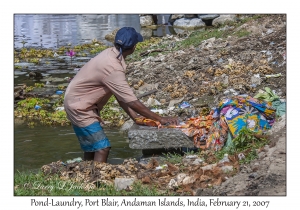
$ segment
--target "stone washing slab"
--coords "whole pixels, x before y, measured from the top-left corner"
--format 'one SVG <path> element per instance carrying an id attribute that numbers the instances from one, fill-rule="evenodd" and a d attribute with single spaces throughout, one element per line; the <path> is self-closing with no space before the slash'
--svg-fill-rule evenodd
<path id="1" fill-rule="evenodd" d="M 148 149 L 171 148 L 175 148 L 186 147 L 190 148 L 194 147 L 193 141 L 187 136 L 181 130 L 177 128 L 162 128 L 158 129 L 157 127 L 144 126 L 133 124 L 133 126 L 128 130 L 129 146 L 132 149 Z"/>

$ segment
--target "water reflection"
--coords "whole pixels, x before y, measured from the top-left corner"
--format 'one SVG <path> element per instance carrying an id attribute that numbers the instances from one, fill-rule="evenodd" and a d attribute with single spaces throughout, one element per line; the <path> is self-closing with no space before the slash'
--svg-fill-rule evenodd
<path id="1" fill-rule="evenodd" d="M 135 14 L 125 15 L 120 14 L 112 15 L 104 15 L 90 14 L 86 15 L 76 14 L 68 14 L 64 15 L 58 14 L 18 14 L 14 16 L 14 47 L 17 48 L 23 47 L 22 41 L 28 42 L 24 45 L 26 46 L 50 48 L 58 48 L 61 46 L 69 44 L 75 45 L 84 43 L 93 39 L 97 39 L 106 43 L 109 44 L 104 38 L 106 34 L 110 33 L 115 29 L 119 27 L 128 26 L 134 27 L 139 33 L 140 29 L 139 15 Z"/>

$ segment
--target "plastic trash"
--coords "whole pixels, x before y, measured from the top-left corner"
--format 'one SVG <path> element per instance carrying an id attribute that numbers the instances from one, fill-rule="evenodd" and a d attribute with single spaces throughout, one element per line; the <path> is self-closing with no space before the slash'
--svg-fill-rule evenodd
<path id="1" fill-rule="evenodd" d="M 59 107 L 55 108 L 56 111 L 60 111 L 64 110 L 64 107 Z"/>
<path id="2" fill-rule="evenodd" d="M 76 158 L 75 158 L 71 160 L 67 160 L 66 163 L 68 164 L 77 162 L 81 162 L 82 160 L 82 158 L 80 157 Z"/>
<path id="3" fill-rule="evenodd" d="M 219 161 L 219 163 L 223 163 L 230 162 L 229 157 L 228 159 L 228 154 L 224 154 L 224 155 L 223 159 Z"/>
<path id="4" fill-rule="evenodd" d="M 159 166 L 154 169 L 156 170 L 165 169 L 163 168 L 167 167 L 166 163 L 165 165 Z"/>
<path id="5" fill-rule="evenodd" d="M 34 109 L 37 110 L 39 110 L 41 107 L 42 106 L 36 105 L 35 105 Z"/>
<path id="6" fill-rule="evenodd" d="M 264 76 L 267 78 L 275 77 L 279 77 L 283 75 L 280 73 L 277 74 L 267 75 Z"/>
<path id="7" fill-rule="evenodd" d="M 245 155 L 243 153 L 239 153 L 238 156 L 239 160 L 241 160 L 245 158 Z"/>
<path id="8" fill-rule="evenodd" d="M 186 108 L 187 108 L 191 106 L 191 104 L 188 104 L 190 103 L 183 101 L 185 102 L 182 102 L 179 106 L 179 108 L 183 108 L 181 109 Z"/>
<path id="9" fill-rule="evenodd" d="M 268 29 L 266 33 L 268 35 L 272 33 L 273 33 L 273 29 Z"/>
<path id="10" fill-rule="evenodd" d="M 151 109 L 150 111 L 160 114 L 163 114 L 165 111 L 161 109 Z"/>
<path id="11" fill-rule="evenodd" d="M 150 97 L 149 98 L 147 101 L 147 105 L 150 106 L 161 105 L 161 103 L 155 99 Z"/>
<path id="12" fill-rule="evenodd" d="M 55 92 L 57 93 L 55 94 L 60 95 L 64 93 L 64 91 L 59 90 Z"/>

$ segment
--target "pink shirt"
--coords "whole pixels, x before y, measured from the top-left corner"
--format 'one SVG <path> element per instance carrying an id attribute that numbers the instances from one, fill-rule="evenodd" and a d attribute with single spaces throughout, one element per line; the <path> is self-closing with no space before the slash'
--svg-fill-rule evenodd
<path id="1" fill-rule="evenodd" d="M 71 123 L 77 125 L 75 126 L 83 127 L 87 126 L 95 122 L 100 120 L 99 113 L 112 95 L 113 94 L 117 99 L 126 103 L 137 100 L 137 99 L 127 82 L 125 76 L 126 65 L 123 56 L 120 62 L 120 60 L 116 58 L 120 52 L 114 47 L 105 50 L 93 58 L 83 66 L 77 74 L 71 81 L 67 88 L 65 93 L 64 104 L 65 110 Z"/>

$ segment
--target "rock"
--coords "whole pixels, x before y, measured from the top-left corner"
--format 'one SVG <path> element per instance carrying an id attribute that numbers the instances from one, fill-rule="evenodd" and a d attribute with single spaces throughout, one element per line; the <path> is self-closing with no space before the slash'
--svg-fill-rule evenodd
<path id="1" fill-rule="evenodd" d="M 198 15 L 198 19 L 199 18 L 203 20 L 212 20 L 221 16 L 217 14 L 208 14 L 206 15 Z"/>
<path id="2" fill-rule="evenodd" d="M 148 39 L 152 37 L 152 29 L 148 28 L 142 27 L 140 33 L 145 39 L 147 38 Z"/>
<path id="3" fill-rule="evenodd" d="M 224 173 L 230 172 L 233 171 L 233 166 L 222 166 L 221 168 Z"/>
<path id="4" fill-rule="evenodd" d="M 178 187 L 178 183 L 173 179 L 172 178 L 167 186 L 168 189 L 176 189 Z"/>
<path id="5" fill-rule="evenodd" d="M 134 178 L 115 178 L 114 183 L 115 187 L 117 190 L 121 190 L 125 189 L 133 184 L 135 180 Z"/>
<path id="6" fill-rule="evenodd" d="M 196 155 L 188 155 L 184 158 L 189 159 L 194 159 L 199 157 Z"/>
<path id="7" fill-rule="evenodd" d="M 181 174 L 178 174 L 176 178 L 178 185 L 182 185 L 183 183 L 184 178 L 188 176 L 187 175 L 183 173 L 179 173 Z"/>
<path id="8" fill-rule="evenodd" d="M 198 158 L 194 160 L 192 164 L 196 165 L 200 165 L 203 161 L 202 159 Z"/>
<path id="9" fill-rule="evenodd" d="M 253 173 L 249 175 L 249 178 L 255 178 L 259 175 L 257 173 Z"/>
<path id="10" fill-rule="evenodd" d="M 184 29 L 195 29 L 200 28 L 205 26 L 205 24 L 201 19 L 197 18 L 190 19 L 184 18 L 180 19 L 179 19 L 174 22 L 174 27 L 176 27 Z"/>
<path id="11" fill-rule="evenodd" d="M 214 19 L 219 17 L 221 15 L 215 15 L 212 14 L 208 15 L 198 15 L 198 19 L 199 17 L 204 23 L 205 21 L 206 26 L 211 26 Z"/>
<path id="12" fill-rule="evenodd" d="M 157 127 L 144 126 L 140 126 L 140 125 L 135 124 L 129 129 L 128 133 L 129 143 L 129 147 L 132 149 L 150 149 L 169 148 L 192 147 L 194 146 L 193 141 L 188 138 L 180 129 L 168 128 L 162 128 L 158 129 Z"/>
<path id="13" fill-rule="evenodd" d="M 201 167 L 202 170 L 211 170 L 215 167 L 217 166 L 216 162 L 215 164 L 212 164 Z"/>
<path id="14" fill-rule="evenodd" d="M 122 125 L 122 126 L 120 130 L 123 131 L 128 131 L 130 128 L 130 126 L 131 128 L 134 123 L 135 122 L 131 119 L 127 121 Z"/>
<path id="15" fill-rule="evenodd" d="M 115 36 L 117 32 L 120 28 L 118 28 L 114 30 L 109 34 L 106 34 L 105 37 L 105 39 L 111 42 L 114 42 Z"/>
<path id="16" fill-rule="evenodd" d="M 146 16 L 141 16 L 140 19 L 140 23 L 141 27 L 143 27 L 153 25 L 153 20 L 152 16 L 148 15 Z"/>
<path id="17" fill-rule="evenodd" d="M 190 184 L 195 182 L 195 178 L 190 176 L 187 176 L 183 179 L 182 184 L 185 185 Z"/>
<path id="18" fill-rule="evenodd" d="M 215 26 L 224 24 L 226 21 L 236 21 L 237 18 L 236 15 L 220 15 L 219 17 L 213 20 L 212 25 Z"/>
<path id="19" fill-rule="evenodd" d="M 176 20 L 184 17 L 184 15 L 182 14 L 176 14 L 174 15 L 175 14 L 171 15 L 170 14 L 168 22 L 169 22 L 172 26 L 175 21 Z"/>

